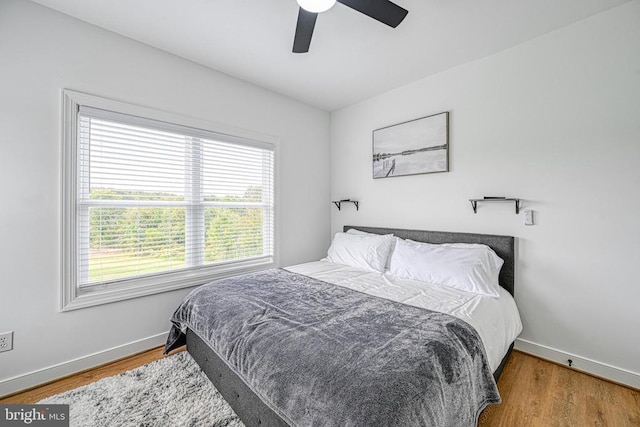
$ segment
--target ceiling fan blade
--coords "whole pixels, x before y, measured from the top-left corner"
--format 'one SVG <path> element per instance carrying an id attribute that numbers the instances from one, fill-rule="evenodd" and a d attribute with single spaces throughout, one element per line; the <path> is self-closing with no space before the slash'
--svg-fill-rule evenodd
<path id="1" fill-rule="evenodd" d="M 339 2 L 372 18 L 393 28 L 397 27 L 407 15 L 408 11 L 405 9 L 388 0 L 336 0 Z"/>
<path id="2" fill-rule="evenodd" d="M 312 13 L 300 8 L 297 23 L 293 47 L 293 53 L 306 53 L 309 49 L 317 17 L 317 13 Z"/>

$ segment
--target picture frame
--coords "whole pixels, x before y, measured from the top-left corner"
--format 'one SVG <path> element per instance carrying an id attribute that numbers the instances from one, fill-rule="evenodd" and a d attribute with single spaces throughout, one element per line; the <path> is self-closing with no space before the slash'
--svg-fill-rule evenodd
<path id="1" fill-rule="evenodd" d="M 410 175 L 449 172 L 449 111 L 436 114 L 424 117 L 374 130 L 372 134 L 373 146 L 372 170 L 374 179 Z"/>

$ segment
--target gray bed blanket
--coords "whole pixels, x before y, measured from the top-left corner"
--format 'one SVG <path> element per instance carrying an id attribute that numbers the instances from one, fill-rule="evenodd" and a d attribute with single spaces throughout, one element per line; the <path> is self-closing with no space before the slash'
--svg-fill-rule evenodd
<path id="1" fill-rule="evenodd" d="M 183 343 L 186 328 L 190 329 L 206 342 L 280 417 L 293 426 L 475 426 L 480 413 L 487 404 L 501 401 L 480 337 L 470 325 L 452 316 L 379 298 L 280 269 L 271 270 L 219 280 L 197 288 L 188 295 L 171 318 L 173 325 L 164 350 L 168 351 Z"/>

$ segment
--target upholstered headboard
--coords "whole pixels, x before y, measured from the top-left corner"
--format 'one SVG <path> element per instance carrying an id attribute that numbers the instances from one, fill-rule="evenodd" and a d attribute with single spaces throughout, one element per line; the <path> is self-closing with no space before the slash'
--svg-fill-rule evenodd
<path id="1" fill-rule="evenodd" d="M 514 294 L 515 270 L 515 239 L 511 236 L 448 232 L 386 228 L 359 226 L 347 226 L 343 228 L 344 232 L 352 228 L 371 233 L 380 234 L 393 234 L 398 237 L 404 239 L 410 239 L 415 241 L 438 244 L 445 243 L 475 243 L 484 244 L 492 248 L 500 258 L 504 259 L 504 264 L 500 272 L 499 279 L 499 284 L 513 296 Z"/>

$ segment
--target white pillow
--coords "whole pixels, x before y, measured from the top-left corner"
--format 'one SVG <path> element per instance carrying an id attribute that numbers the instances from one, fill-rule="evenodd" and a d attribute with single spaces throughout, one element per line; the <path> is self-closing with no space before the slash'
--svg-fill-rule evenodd
<path id="1" fill-rule="evenodd" d="M 351 228 L 346 232 L 347 234 L 360 235 L 375 236 L 379 236 L 379 234 L 376 234 L 362 231 L 357 229 Z M 396 238 L 393 238 L 392 241 L 389 255 L 386 260 L 385 265 L 385 270 L 389 270 L 390 266 L 391 256 L 395 247 L 395 244 Z M 393 237 L 393 234 L 388 234 L 384 236 L 389 236 Z"/>
<path id="2" fill-rule="evenodd" d="M 360 235 L 343 233 L 339 232 L 334 237 L 328 252 L 327 257 L 328 261 L 355 267 L 382 272 L 385 272 L 385 265 L 388 258 L 393 239 L 393 235 Z"/>
<path id="3" fill-rule="evenodd" d="M 504 261 L 496 255 L 494 251 L 486 245 L 474 244 L 431 244 L 398 239 L 395 249 L 391 258 L 390 273 L 398 278 L 424 281 L 482 295 L 494 297 L 499 297 L 499 287 L 498 276 Z"/>

